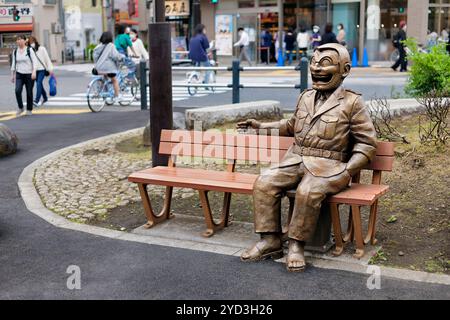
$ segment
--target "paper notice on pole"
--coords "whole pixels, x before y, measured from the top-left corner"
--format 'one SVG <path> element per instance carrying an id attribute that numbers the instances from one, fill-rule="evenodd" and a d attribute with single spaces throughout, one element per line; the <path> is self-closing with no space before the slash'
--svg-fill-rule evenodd
<path id="1" fill-rule="evenodd" d="M 215 36 L 217 52 L 218 55 L 227 56 L 231 56 L 233 53 L 233 15 L 216 15 L 215 20 Z"/>

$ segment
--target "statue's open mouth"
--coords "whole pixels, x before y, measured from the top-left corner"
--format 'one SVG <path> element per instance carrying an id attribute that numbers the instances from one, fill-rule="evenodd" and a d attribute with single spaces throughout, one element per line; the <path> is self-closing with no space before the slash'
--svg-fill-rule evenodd
<path id="1" fill-rule="evenodd" d="M 333 77 L 333 75 L 322 75 L 312 74 L 312 78 L 313 82 L 318 82 L 327 83 L 331 81 Z"/>

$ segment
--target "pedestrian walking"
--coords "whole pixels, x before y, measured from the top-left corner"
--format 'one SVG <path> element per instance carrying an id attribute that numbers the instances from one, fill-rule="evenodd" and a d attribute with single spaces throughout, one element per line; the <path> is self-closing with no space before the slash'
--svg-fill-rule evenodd
<path id="1" fill-rule="evenodd" d="M 344 27 L 345 26 L 341 23 L 339 23 L 337 27 L 338 31 L 338 33 L 336 37 L 339 44 L 346 46 L 346 33 Z"/>
<path id="2" fill-rule="evenodd" d="M 293 28 L 289 28 L 287 34 L 286 34 L 284 39 L 285 45 L 285 60 L 288 60 L 288 65 L 291 65 L 293 60 L 293 54 L 294 54 L 296 38 L 292 29 Z"/>
<path id="3" fill-rule="evenodd" d="M 95 69 L 99 75 L 100 74 L 107 75 L 111 80 L 113 84 L 114 90 L 114 103 L 119 103 L 122 99 L 120 92 L 119 84 L 116 76 L 119 72 L 119 67 L 118 69 L 119 62 L 126 58 L 124 55 L 118 52 L 118 51 L 113 43 L 113 37 L 111 32 L 104 32 L 100 38 L 100 43 L 94 50 L 93 57 L 94 55 Z"/>
<path id="4" fill-rule="evenodd" d="M 48 53 L 45 47 L 39 44 L 38 40 L 33 36 L 28 37 L 28 45 L 35 51 L 37 62 L 36 87 L 36 95 L 34 99 L 34 107 L 39 107 L 46 103 L 48 99 L 47 93 L 44 87 L 44 81 L 45 77 L 51 75 L 53 72 L 53 65 Z M 42 97 L 42 102 L 40 101 Z"/>
<path id="5" fill-rule="evenodd" d="M 333 30 L 333 26 L 331 23 L 327 23 L 325 27 L 324 33 L 322 36 L 322 38 L 320 44 L 322 45 L 330 43 L 338 43 L 336 36 L 332 30 Z"/>
<path id="6" fill-rule="evenodd" d="M 264 63 L 269 64 L 270 62 L 271 55 L 270 53 L 272 45 L 273 38 L 272 35 L 268 29 L 266 29 L 262 32 L 261 39 L 261 50 L 262 48 L 261 55 L 261 61 Z"/>
<path id="7" fill-rule="evenodd" d="M 241 27 L 239 28 L 238 29 L 239 41 L 234 44 L 235 47 L 239 47 L 240 49 L 239 59 L 242 63 L 245 59 L 248 63 L 250 67 L 252 64 L 248 54 L 248 47 L 250 42 L 248 33 L 244 30 L 245 29 Z"/>
<path id="8" fill-rule="evenodd" d="M 18 110 L 15 114 L 18 116 L 22 114 L 24 108 L 22 95 L 24 85 L 26 87 L 27 107 L 26 115 L 32 115 L 33 105 L 33 87 L 37 72 L 37 61 L 35 52 L 31 48 L 27 46 L 25 36 L 19 34 L 16 39 L 17 48 L 13 51 L 11 69 L 11 82 L 15 84 L 15 93 L 18 106 Z"/>
<path id="9" fill-rule="evenodd" d="M 313 28 L 313 32 L 311 38 L 311 45 L 313 50 L 315 50 L 320 44 L 322 40 L 320 32 L 320 27 L 316 25 L 314 25 Z"/>
<path id="10" fill-rule="evenodd" d="M 195 29 L 195 35 L 190 39 L 189 46 L 189 57 L 192 61 L 195 66 L 209 67 L 211 66 L 207 51 L 210 47 L 209 41 L 206 35 L 206 27 L 202 24 L 198 24 Z M 208 83 L 211 76 L 212 71 L 207 71 L 203 83 Z"/>
<path id="11" fill-rule="evenodd" d="M 129 35 L 132 43 L 132 47 L 128 47 L 128 55 L 132 57 L 132 52 L 131 48 L 133 48 L 134 52 L 136 55 L 136 57 L 132 59 L 135 64 L 139 64 L 142 61 L 147 61 L 149 60 L 149 56 L 148 52 L 145 47 L 142 40 L 139 38 L 138 33 L 136 29 L 131 29 L 131 31 Z"/>
<path id="12" fill-rule="evenodd" d="M 302 57 L 306 57 L 307 56 L 307 52 L 310 42 L 310 37 L 305 27 L 303 26 L 301 26 L 299 31 L 297 35 L 297 42 L 298 48 Z"/>
<path id="13" fill-rule="evenodd" d="M 393 42 L 394 47 L 398 49 L 399 53 L 399 57 L 395 63 L 395 64 L 390 67 L 395 71 L 397 71 L 397 69 L 400 65 L 400 72 L 406 72 L 407 70 L 406 50 L 403 41 L 405 41 L 407 36 L 406 35 L 407 26 L 405 21 L 401 21 L 399 24 L 400 29 L 394 37 Z"/>

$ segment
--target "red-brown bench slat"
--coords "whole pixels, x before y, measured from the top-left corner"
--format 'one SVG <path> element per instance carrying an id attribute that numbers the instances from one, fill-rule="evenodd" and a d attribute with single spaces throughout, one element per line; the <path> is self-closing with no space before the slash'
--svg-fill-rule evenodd
<path id="1" fill-rule="evenodd" d="M 370 206 L 380 197 L 385 194 L 389 190 L 389 186 L 385 185 L 361 184 L 353 183 L 350 187 L 342 191 L 335 195 L 329 197 L 328 200 L 329 203 L 353 204 L 360 205 L 366 205 Z"/>
<path id="2" fill-rule="evenodd" d="M 253 148 L 239 147 L 214 145 L 190 144 L 186 143 L 160 142 L 159 154 L 194 157 L 236 160 L 260 162 L 272 163 L 280 162 L 286 151 L 275 149 Z"/>
<path id="3" fill-rule="evenodd" d="M 160 141 L 176 143 L 198 144 L 209 145 L 232 146 L 237 147 L 258 148 L 271 149 L 286 150 L 290 148 L 294 142 L 294 138 L 290 137 L 278 136 L 252 135 L 253 134 L 228 134 L 216 131 L 208 131 L 204 132 L 198 131 L 176 130 L 162 130 Z"/>
<path id="4" fill-rule="evenodd" d="M 172 167 L 157 167 L 136 172 L 129 176 L 128 181 L 136 183 L 149 184 L 176 187 L 187 188 L 198 190 L 240 193 L 245 194 L 252 194 L 254 181 L 256 180 L 257 175 L 233 172 L 219 171 L 215 171 L 212 175 L 210 170 Z"/>

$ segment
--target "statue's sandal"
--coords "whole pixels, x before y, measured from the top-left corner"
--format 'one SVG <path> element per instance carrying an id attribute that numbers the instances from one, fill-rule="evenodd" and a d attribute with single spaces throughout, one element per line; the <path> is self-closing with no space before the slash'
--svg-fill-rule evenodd
<path id="1" fill-rule="evenodd" d="M 281 248 L 264 253 L 263 252 L 263 251 L 256 245 L 250 249 L 245 251 L 241 256 L 240 259 L 245 262 L 258 261 L 269 259 L 269 258 L 274 260 L 281 259 L 283 256 L 283 249 Z M 246 253 L 248 257 L 243 258 Z"/>
<path id="2" fill-rule="evenodd" d="M 286 267 L 287 271 L 292 272 L 302 272 L 304 271 L 306 267 L 306 263 L 304 259 L 296 259 L 293 261 L 300 262 L 301 262 L 299 266 L 294 267 L 290 267 L 289 264 L 289 255 L 288 258 L 286 260 Z"/>

